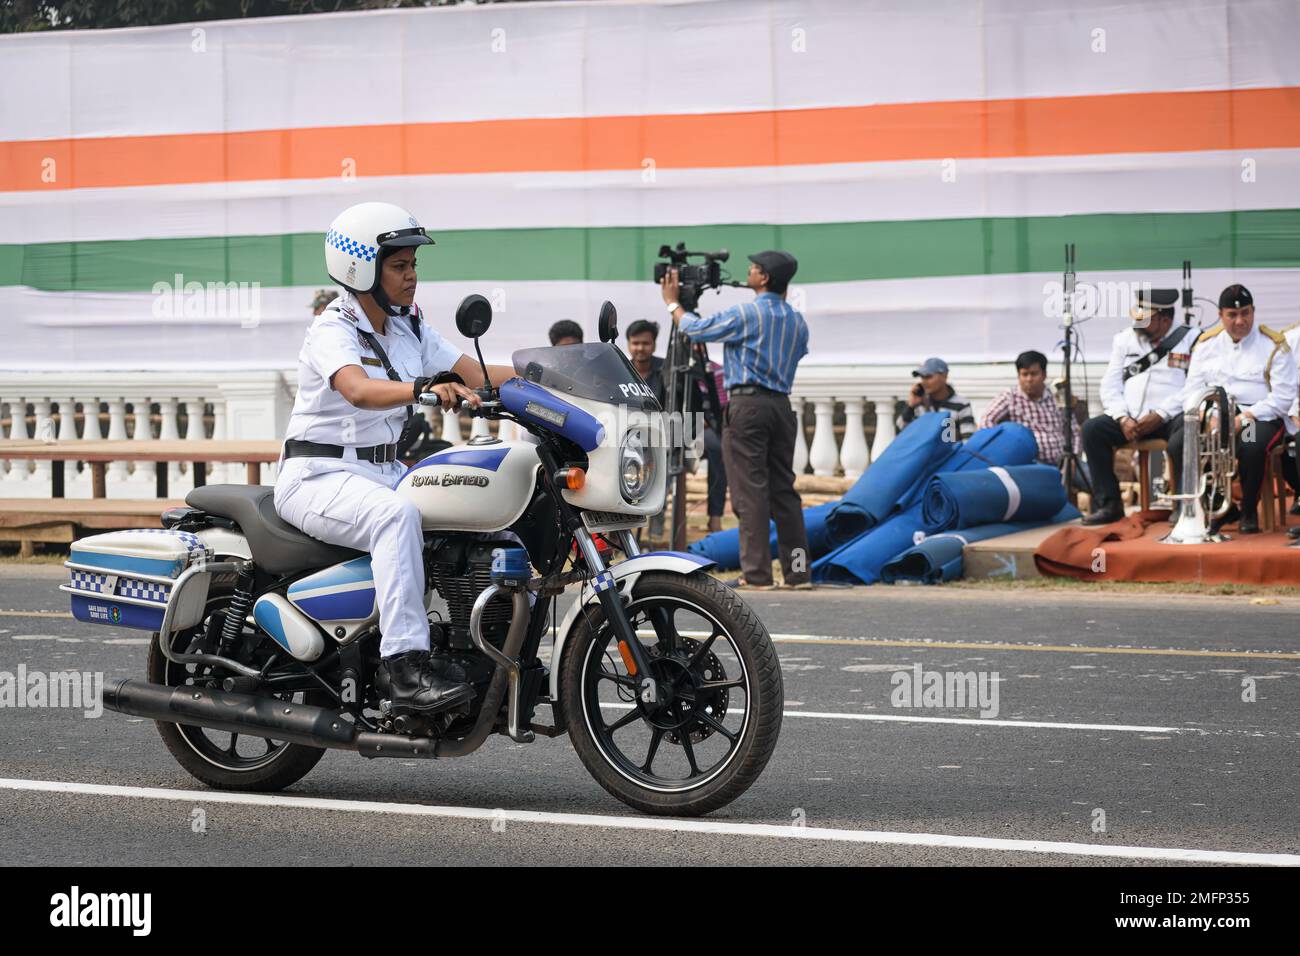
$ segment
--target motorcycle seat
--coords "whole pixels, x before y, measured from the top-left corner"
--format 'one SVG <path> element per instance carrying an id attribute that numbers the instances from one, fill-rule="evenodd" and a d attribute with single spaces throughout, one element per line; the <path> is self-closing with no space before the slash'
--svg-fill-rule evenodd
<path id="1" fill-rule="evenodd" d="M 209 514 L 230 519 L 237 524 L 248 541 L 254 562 L 269 574 L 280 575 L 329 566 L 363 556 L 364 552 L 325 543 L 308 535 L 280 518 L 273 505 L 273 486 L 255 485 L 207 485 L 192 490 L 186 497 L 186 504 Z"/>

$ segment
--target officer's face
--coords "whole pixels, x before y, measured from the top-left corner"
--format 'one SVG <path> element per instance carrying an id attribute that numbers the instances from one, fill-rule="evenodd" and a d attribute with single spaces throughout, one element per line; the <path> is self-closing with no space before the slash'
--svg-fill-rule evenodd
<path id="1" fill-rule="evenodd" d="M 1152 314 L 1146 321 L 1145 326 L 1138 329 L 1153 342 L 1158 342 L 1169 330 L 1173 322 L 1174 317 L 1172 312 L 1159 311 Z"/>
<path id="2" fill-rule="evenodd" d="M 1219 313 L 1221 321 L 1225 329 L 1234 342 L 1239 341 L 1247 335 L 1253 326 L 1254 306 L 1253 304 L 1238 308 L 1220 309 Z"/>
<path id="3" fill-rule="evenodd" d="M 656 339 L 648 333 L 643 333 L 627 339 L 627 346 L 632 360 L 637 363 L 643 365 L 648 363 L 653 355 Z"/>
<path id="4" fill-rule="evenodd" d="M 415 254 L 413 249 L 403 249 L 392 254 L 385 259 L 381 276 L 381 284 L 384 292 L 392 303 L 401 306 L 408 306 L 412 305 L 417 284 Z"/>

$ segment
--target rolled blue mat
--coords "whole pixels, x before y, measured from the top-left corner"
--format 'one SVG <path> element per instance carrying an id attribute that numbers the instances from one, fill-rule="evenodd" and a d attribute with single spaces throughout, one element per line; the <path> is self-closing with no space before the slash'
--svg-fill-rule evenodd
<path id="1" fill-rule="evenodd" d="M 920 509 L 918 505 L 905 512 L 892 516 L 878 526 L 813 563 L 812 568 L 813 581 L 855 584 L 870 584 L 880 579 L 880 570 L 885 563 L 913 543 L 913 538 L 920 525 Z"/>
<path id="2" fill-rule="evenodd" d="M 1057 524 L 1078 518 L 1081 514 L 1073 505 L 1067 504 L 1046 521 L 989 524 L 957 531 L 942 532 L 928 537 L 904 551 L 884 564 L 880 573 L 881 580 L 890 584 L 900 581 L 914 581 L 931 584 L 954 580 L 962 576 L 964 568 L 964 545 L 1049 524 Z"/>
<path id="3" fill-rule="evenodd" d="M 1035 462 L 1038 453 L 1036 441 L 1028 428 L 1018 423 L 1006 422 L 974 433 L 970 439 L 953 447 L 924 477 L 928 479 L 932 474 L 948 473 L 999 466 L 1025 465 Z M 928 483 L 923 480 L 913 485 L 900 503 L 899 510 L 905 510 L 922 501 Z"/>
<path id="4" fill-rule="evenodd" d="M 877 460 L 871 463 L 863 475 L 830 511 L 826 521 L 831 542 L 837 545 L 851 541 L 874 527 L 899 510 L 900 501 L 919 480 L 933 471 L 934 466 L 951 454 L 955 444 L 944 441 L 948 412 L 939 412 L 920 416 L 899 433 Z"/>
<path id="5" fill-rule="evenodd" d="M 954 444 L 944 441 L 945 412 L 923 415 L 907 426 L 841 501 L 804 509 L 814 580 L 858 582 L 850 568 L 858 568 L 875 581 L 882 563 L 912 542 L 910 532 L 896 548 L 880 555 L 873 546 L 861 560 L 850 551 L 883 521 L 902 511 L 916 510 L 911 532 L 921 530 L 919 506 L 925 487 L 925 480 L 938 469 L 948 471 L 1032 463 L 1037 454 L 1036 441 L 1028 428 L 1011 422 L 978 431 L 966 442 Z M 688 547 L 691 552 L 717 561 L 720 569 L 739 568 L 739 536 L 736 528 L 708 536 Z M 771 556 L 776 557 L 774 526 L 770 526 Z"/>
<path id="6" fill-rule="evenodd" d="M 937 474 L 929 479 L 921 504 L 922 529 L 931 534 L 1000 522 L 1022 523 L 1043 521 L 1055 514 L 1066 504 L 1066 494 L 1058 468 L 1045 464 L 1004 466 Z"/>
<path id="7" fill-rule="evenodd" d="M 735 528 L 714 533 L 689 545 L 687 551 L 716 561 L 720 570 L 739 569 L 739 531 Z M 810 555 L 813 560 L 833 549 L 827 528 L 826 516 L 836 502 L 829 502 L 820 505 L 804 508 L 803 513 Z M 774 560 L 779 552 L 774 521 L 769 523 L 769 540 L 771 556 Z"/>

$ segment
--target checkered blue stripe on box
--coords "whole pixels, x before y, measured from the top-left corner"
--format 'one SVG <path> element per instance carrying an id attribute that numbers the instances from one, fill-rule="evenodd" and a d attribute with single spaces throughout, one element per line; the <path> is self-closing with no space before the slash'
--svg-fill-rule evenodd
<path id="1" fill-rule="evenodd" d="M 327 244 L 349 255 L 369 262 L 374 260 L 378 251 L 377 247 L 370 246 L 359 242 L 334 230 L 327 231 L 326 240 Z"/>
<path id="2" fill-rule="evenodd" d="M 113 596 L 133 598 L 166 604 L 169 598 L 170 585 L 130 578 L 119 578 L 115 594 L 107 588 L 108 575 L 89 572 L 73 569 L 71 573 L 70 584 L 74 589 Z"/>
<path id="3" fill-rule="evenodd" d="M 187 563 L 193 563 L 200 559 L 208 559 L 212 556 L 210 550 L 194 533 L 172 529 L 138 529 L 145 533 L 170 535 L 186 545 L 188 550 Z"/>
<path id="4" fill-rule="evenodd" d="M 167 602 L 170 590 L 169 586 L 153 582 L 125 578 L 120 580 L 117 592 L 117 596 L 147 600 L 152 602 L 163 603 Z"/>
<path id="5" fill-rule="evenodd" d="M 70 585 L 75 589 L 103 593 L 107 575 L 73 569 L 71 573 Z"/>

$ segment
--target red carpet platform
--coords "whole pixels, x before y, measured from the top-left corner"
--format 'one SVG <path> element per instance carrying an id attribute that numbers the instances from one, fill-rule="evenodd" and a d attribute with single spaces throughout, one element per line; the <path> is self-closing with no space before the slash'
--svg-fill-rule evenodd
<path id="1" fill-rule="evenodd" d="M 1066 576 L 1084 580 L 1113 580 L 1143 582 L 1195 582 L 1209 584 L 1227 583 L 1300 586 L 1300 548 L 1288 548 L 1291 539 L 1282 531 L 1267 534 L 1239 535 L 1234 524 L 1222 529 L 1232 540 L 1216 544 L 1173 546 L 1160 541 L 1172 528 L 1167 524 L 1168 510 L 1136 513 L 1112 524 L 1095 527 L 1071 526 L 1054 533 L 1040 544 L 1033 557 L 1039 572 L 1046 576 Z"/>

